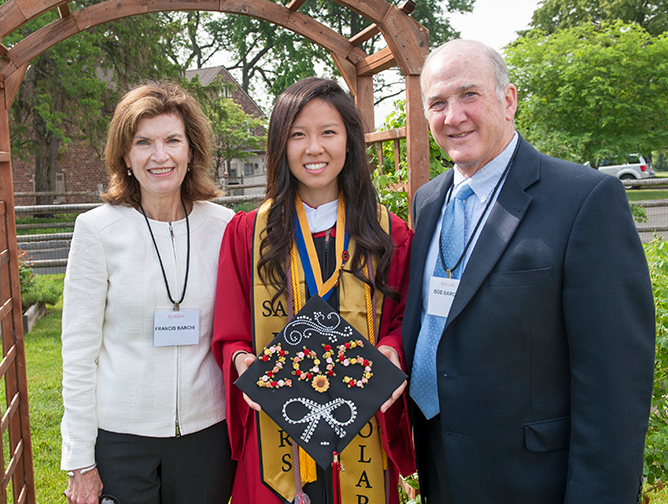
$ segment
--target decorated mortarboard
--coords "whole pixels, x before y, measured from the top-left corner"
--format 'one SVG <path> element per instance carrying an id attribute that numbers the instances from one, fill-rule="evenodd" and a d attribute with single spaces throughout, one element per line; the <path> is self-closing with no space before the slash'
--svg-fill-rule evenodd
<path id="1" fill-rule="evenodd" d="M 235 385 L 261 406 L 264 412 L 277 424 L 325 470 L 332 464 L 334 452 L 339 453 L 343 450 L 406 378 L 405 374 L 379 351 L 321 298 L 315 294 L 260 354 L 250 367 L 235 381 Z"/>

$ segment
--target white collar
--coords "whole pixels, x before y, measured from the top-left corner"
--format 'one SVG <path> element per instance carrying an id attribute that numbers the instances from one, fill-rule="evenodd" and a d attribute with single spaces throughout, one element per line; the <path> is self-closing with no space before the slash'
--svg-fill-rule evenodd
<path id="1" fill-rule="evenodd" d="M 302 202 L 309 226 L 310 230 L 312 234 L 324 231 L 330 229 L 335 225 L 337 220 L 338 198 L 336 200 L 326 203 L 314 208 L 303 202 Z"/>

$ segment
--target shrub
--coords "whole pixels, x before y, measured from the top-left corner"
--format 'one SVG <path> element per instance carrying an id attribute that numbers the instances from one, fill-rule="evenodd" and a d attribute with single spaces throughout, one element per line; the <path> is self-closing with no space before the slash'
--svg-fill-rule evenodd
<path id="1" fill-rule="evenodd" d="M 395 169 L 395 152 L 393 142 L 382 142 L 383 162 L 381 167 L 378 158 L 377 146 L 373 146 L 368 149 L 370 161 L 375 168 L 373 175 L 373 180 L 381 202 L 385 206 L 396 215 L 407 221 L 408 217 L 408 197 L 406 188 L 408 181 L 406 163 L 406 139 L 399 141 L 400 169 Z M 429 132 L 430 175 L 430 179 L 450 168 L 453 164 L 438 146 Z M 405 100 L 399 100 L 394 102 L 395 109 L 385 119 L 385 124 L 378 130 L 386 130 L 406 126 Z"/>
<path id="2" fill-rule="evenodd" d="M 26 289 L 28 285 L 33 279 L 32 265 L 31 260 L 32 258 L 28 256 L 27 252 L 21 249 L 18 249 L 19 276 L 19 278 L 21 287 Z"/>
<path id="3" fill-rule="evenodd" d="M 648 492 L 655 488 L 659 488 L 662 482 L 668 481 L 668 394 L 667 390 L 668 384 L 668 242 L 656 237 L 653 241 L 645 245 L 655 301 L 656 315 L 656 341 L 655 372 L 651 411 L 645 449 L 645 461 L 644 474 L 650 486 Z"/>
<path id="4" fill-rule="evenodd" d="M 62 283 L 53 279 L 34 275 L 31 265 L 31 259 L 25 251 L 19 249 L 18 259 L 19 263 L 19 277 L 21 288 L 21 294 L 22 308 L 24 312 L 32 305 L 39 302 L 43 302 L 50 305 L 56 304 L 60 298 L 63 288 Z"/>
<path id="5" fill-rule="evenodd" d="M 25 312 L 31 305 L 41 302 L 51 305 L 57 304 L 62 294 L 62 283 L 57 281 L 39 276 L 34 276 L 29 288 L 24 291 L 22 287 L 22 294 L 21 292 L 22 307 Z"/>

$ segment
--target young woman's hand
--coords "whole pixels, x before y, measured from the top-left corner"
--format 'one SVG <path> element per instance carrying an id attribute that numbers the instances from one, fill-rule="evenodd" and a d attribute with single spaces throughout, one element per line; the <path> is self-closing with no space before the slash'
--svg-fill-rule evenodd
<path id="1" fill-rule="evenodd" d="M 397 352 L 393 347 L 385 345 L 378 346 L 378 350 L 394 364 L 401 370 L 401 366 L 399 356 Z M 396 400 L 400 398 L 407 384 L 407 380 L 403 380 L 405 381 L 395 390 L 390 398 L 386 402 L 381 405 L 380 411 L 384 413 L 393 405 Z"/>
<path id="2" fill-rule="evenodd" d="M 253 354 L 245 352 L 239 352 L 234 355 L 234 365 L 237 372 L 240 377 L 247 369 L 256 359 L 256 358 Z M 250 408 L 256 411 L 261 411 L 261 406 L 257 403 L 253 401 L 243 392 L 243 398 Z"/>

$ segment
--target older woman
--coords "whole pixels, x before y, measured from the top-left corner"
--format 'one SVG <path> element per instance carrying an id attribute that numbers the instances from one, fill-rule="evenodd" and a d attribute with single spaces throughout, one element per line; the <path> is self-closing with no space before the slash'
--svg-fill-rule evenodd
<path id="1" fill-rule="evenodd" d="M 110 127 L 104 156 L 110 178 L 108 192 L 102 197 L 107 204 L 81 215 L 76 222 L 65 282 L 62 333 L 64 415 L 61 426 L 63 441 L 61 467 L 70 476 L 66 495 L 69 503 L 96 504 L 103 490 L 123 503 L 227 503 L 232 469 L 226 426 L 223 378 L 210 349 L 218 255 L 223 233 L 233 214 L 230 210 L 207 201 L 218 195 L 210 174 L 210 126 L 196 100 L 174 84 L 141 86 L 128 92 L 117 106 Z"/>

